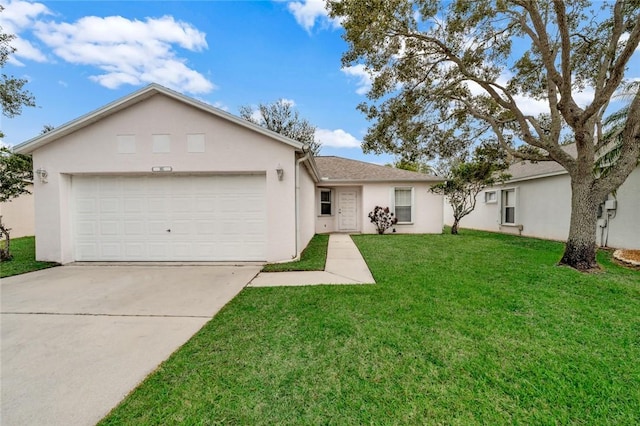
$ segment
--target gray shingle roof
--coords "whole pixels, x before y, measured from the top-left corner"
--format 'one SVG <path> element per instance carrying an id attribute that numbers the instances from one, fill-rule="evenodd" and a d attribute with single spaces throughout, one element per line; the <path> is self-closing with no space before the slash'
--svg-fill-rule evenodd
<path id="1" fill-rule="evenodd" d="M 333 156 L 317 156 L 314 158 L 320 177 L 321 181 L 350 182 L 403 181 L 439 182 L 443 179 L 432 175 L 393 168 L 388 166 L 384 166 Z"/>
<path id="2" fill-rule="evenodd" d="M 548 161 L 533 163 L 529 161 L 522 161 L 512 164 L 506 172 L 511 175 L 510 180 L 516 180 L 532 178 L 548 175 L 566 173 L 566 170 L 559 164 L 554 161 Z M 575 144 L 571 144 L 562 147 L 568 154 L 575 158 L 577 154 L 577 150 Z"/>

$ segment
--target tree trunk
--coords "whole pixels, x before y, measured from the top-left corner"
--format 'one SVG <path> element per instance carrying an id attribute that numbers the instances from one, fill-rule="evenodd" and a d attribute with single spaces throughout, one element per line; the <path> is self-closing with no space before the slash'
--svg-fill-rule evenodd
<path id="1" fill-rule="evenodd" d="M 453 235 L 457 235 L 458 233 L 459 219 L 454 217 L 454 222 L 451 229 L 451 234 Z"/>
<path id="2" fill-rule="evenodd" d="M 601 200 L 591 192 L 591 182 L 575 182 L 572 178 L 572 208 L 569 233 L 565 248 L 564 254 L 560 262 L 561 265 L 566 265 L 574 268 L 580 271 L 586 271 L 599 269 L 596 259 L 596 240 L 597 214 L 598 206 Z"/>

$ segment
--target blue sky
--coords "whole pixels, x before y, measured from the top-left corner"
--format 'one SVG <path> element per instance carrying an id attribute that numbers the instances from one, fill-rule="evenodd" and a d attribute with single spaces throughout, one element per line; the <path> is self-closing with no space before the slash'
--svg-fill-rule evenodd
<path id="1" fill-rule="evenodd" d="M 17 51 L 3 71 L 14 76 L 29 79 L 28 88 L 36 97 L 37 108 L 25 108 L 20 116 L 12 119 L 2 118 L 1 128 L 5 135 L 4 144 L 15 145 L 38 135 L 45 124 L 59 126 L 153 82 L 161 84 L 236 114 L 240 106 L 276 101 L 281 98 L 292 101 L 300 114 L 318 128 L 318 137 L 323 143 L 322 155 L 335 155 L 381 163 L 392 161 L 392 156 L 364 156 L 359 144 L 369 124 L 355 106 L 364 100 L 363 89 L 366 79 L 358 69 L 342 69 L 340 59 L 347 46 L 341 38 L 338 26 L 328 20 L 321 1 L 296 2 L 246 1 L 153 2 L 79 1 L 27 2 L 2 0 L 5 11 L 0 14 L 0 23 L 4 31 L 18 35 L 14 43 Z"/>
<path id="2" fill-rule="evenodd" d="M 347 46 L 342 39 L 339 25 L 327 18 L 323 0 L 265 1 L 32 1 L 0 0 L 5 9 L 0 15 L 0 25 L 4 31 L 18 36 L 13 45 L 18 49 L 2 72 L 29 80 L 28 89 L 36 96 L 37 108 L 25 108 L 21 116 L 12 119 L 0 118 L 0 128 L 5 133 L 4 144 L 15 145 L 38 135 L 45 125 L 59 126 L 153 82 L 158 83 L 236 114 L 240 106 L 271 102 L 281 98 L 293 102 L 300 114 L 318 128 L 317 137 L 323 144 L 322 155 L 333 155 L 385 164 L 394 160 L 389 156 L 364 155 L 359 146 L 369 124 L 355 106 L 363 101 L 370 81 L 361 65 L 343 68 L 340 59 Z M 546 111 L 545 102 L 528 99 L 519 99 L 526 114 Z M 630 78 L 640 78 L 640 55 L 637 50 L 630 64 Z M 575 98 L 582 103 L 590 100 L 592 93 L 588 90 Z"/>

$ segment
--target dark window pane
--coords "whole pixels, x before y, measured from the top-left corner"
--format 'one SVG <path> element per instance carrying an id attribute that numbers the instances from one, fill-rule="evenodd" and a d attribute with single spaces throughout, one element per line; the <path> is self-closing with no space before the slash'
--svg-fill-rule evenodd
<path id="1" fill-rule="evenodd" d="M 322 191 L 321 194 L 321 202 L 330 202 L 331 200 L 331 192 L 329 191 Z"/>
<path id="2" fill-rule="evenodd" d="M 505 223 L 515 223 L 515 208 L 513 207 L 506 207 L 505 210 Z"/>
<path id="3" fill-rule="evenodd" d="M 321 214 L 324 215 L 330 215 L 331 213 L 331 204 L 329 203 L 321 203 Z"/>

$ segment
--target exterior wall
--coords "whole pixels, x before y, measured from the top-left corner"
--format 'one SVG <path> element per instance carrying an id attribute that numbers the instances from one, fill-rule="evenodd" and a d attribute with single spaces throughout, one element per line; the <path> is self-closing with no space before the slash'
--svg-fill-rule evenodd
<path id="1" fill-rule="evenodd" d="M 377 183 L 367 184 L 363 186 L 362 208 L 363 233 L 376 233 L 376 227 L 369 221 L 368 214 L 378 205 L 384 207 L 393 205 L 394 187 L 414 187 L 414 195 L 413 224 L 397 224 L 392 229 L 386 232 L 409 233 L 441 233 L 443 226 L 442 206 L 443 200 L 443 196 L 429 192 L 430 184 L 415 182 L 413 183 L 401 182 L 395 183 Z"/>
<path id="2" fill-rule="evenodd" d="M 316 196 L 314 202 L 314 214 L 316 218 L 316 233 L 349 232 L 362 232 L 362 210 L 362 187 L 350 185 L 340 185 L 338 186 L 321 186 L 316 189 Z M 340 216 L 339 212 L 341 208 L 339 200 L 340 194 L 346 192 L 356 192 L 356 225 L 355 230 L 343 230 L 340 226 Z M 332 201 L 332 215 L 320 215 L 320 193 L 322 189 L 329 189 L 333 192 L 331 193 Z"/>
<path id="3" fill-rule="evenodd" d="M 299 212 L 299 227 L 298 256 L 302 252 L 315 233 L 315 210 L 314 206 L 315 194 L 315 184 L 310 174 L 304 165 L 300 164 L 300 186 L 298 194 L 299 198 L 298 204 Z"/>
<path id="4" fill-rule="evenodd" d="M 564 174 L 555 176 L 510 183 L 485 189 L 478 196 L 475 210 L 461 220 L 460 227 L 507 233 L 553 240 L 566 241 L 569 231 L 571 211 L 571 191 L 569 175 Z M 640 228 L 638 224 L 640 208 L 640 169 L 637 168 L 617 191 L 617 209 L 608 222 L 608 226 L 603 230 L 599 227 L 596 232 L 598 245 L 605 241 L 607 246 L 619 248 L 640 248 Z M 501 225 L 501 209 L 500 190 L 514 187 L 517 192 L 516 199 L 516 226 Z M 453 216 L 451 207 L 445 200 L 444 209 L 444 218 L 447 225 L 453 224 Z M 486 191 L 497 191 L 498 196 L 495 203 L 484 203 Z"/>
<path id="5" fill-rule="evenodd" d="M 433 194 L 429 192 L 430 185 L 426 183 L 385 182 L 383 183 L 365 183 L 361 187 L 345 186 L 323 186 L 318 188 L 316 192 L 316 233 L 339 232 L 339 217 L 337 213 L 340 206 L 336 202 L 341 191 L 357 191 L 357 198 L 358 232 L 367 233 L 377 233 L 375 226 L 369 221 L 368 214 L 377 206 L 392 207 L 395 187 L 414 187 L 414 195 L 413 224 L 398 224 L 393 227 L 396 233 L 441 233 L 443 225 L 442 206 L 443 199 L 441 195 Z M 331 188 L 334 202 L 332 216 L 320 216 L 319 209 L 320 188 Z"/>
<path id="6" fill-rule="evenodd" d="M 16 238 L 35 235 L 35 229 L 33 185 L 29 184 L 27 188 L 31 194 L 23 194 L 7 202 L 0 203 L 0 216 L 2 216 L 2 222 L 6 227 L 10 228 L 10 234 L 11 238 Z"/>
<path id="7" fill-rule="evenodd" d="M 275 140 L 162 95 L 156 95 L 123 111 L 112 115 L 33 152 L 34 169 L 43 168 L 49 173 L 48 183 L 35 182 L 35 199 L 37 248 L 36 259 L 66 263 L 74 260 L 72 237 L 71 208 L 71 176 L 78 174 L 151 174 L 154 166 L 170 166 L 173 173 L 191 174 L 196 173 L 236 173 L 251 172 L 266 173 L 268 243 L 266 250 L 269 261 L 286 260 L 296 255 L 295 228 L 295 156 L 293 148 Z M 187 152 L 187 134 L 204 134 L 205 152 Z M 170 152 L 154 153 L 152 138 L 154 134 L 170 135 Z M 135 153 L 119 153 L 118 135 L 133 135 L 135 139 Z M 283 181 L 279 181 L 276 172 L 278 165 L 284 169 Z"/>
<path id="8" fill-rule="evenodd" d="M 611 247 L 633 249 L 640 249 L 640 168 L 636 168 L 618 190 L 616 194 L 617 203 L 617 208 L 615 212 L 615 216 L 608 221 L 608 234 L 604 234 L 606 245 Z"/>

